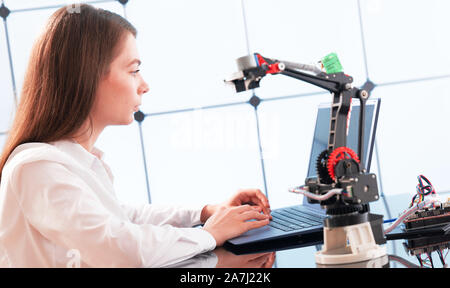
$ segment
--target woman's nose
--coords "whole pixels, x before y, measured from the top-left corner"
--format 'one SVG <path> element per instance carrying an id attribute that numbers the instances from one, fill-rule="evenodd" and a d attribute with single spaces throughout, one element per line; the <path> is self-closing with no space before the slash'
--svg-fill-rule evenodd
<path id="1" fill-rule="evenodd" d="M 147 83 L 143 80 L 143 82 L 141 86 L 139 88 L 138 94 L 141 95 L 142 95 L 148 92 L 149 91 L 149 87 Z"/>

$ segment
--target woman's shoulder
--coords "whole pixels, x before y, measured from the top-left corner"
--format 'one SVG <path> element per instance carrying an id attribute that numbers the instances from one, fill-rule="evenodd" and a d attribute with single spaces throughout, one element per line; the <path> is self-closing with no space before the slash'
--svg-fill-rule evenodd
<path id="1" fill-rule="evenodd" d="M 40 155 L 51 150 L 53 146 L 48 143 L 40 142 L 28 142 L 30 143 L 25 143 L 17 146 L 12 152 L 8 160 L 17 159 L 23 157 L 21 158 L 28 156 L 28 157 L 33 155 L 36 156 Z"/>
<path id="2" fill-rule="evenodd" d="M 57 162 L 62 164 L 66 164 L 70 162 L 67 156 L 54 146 L 48 143 L 38 142 L 31 142 L 29 143 L 25 143 L 20 145 L 15 148 L 9 157 L 6 163 L 2 172 L 3 175 L 13 171 L 15 169 L 26 164 L 41 161 L 46 161 Z"/>

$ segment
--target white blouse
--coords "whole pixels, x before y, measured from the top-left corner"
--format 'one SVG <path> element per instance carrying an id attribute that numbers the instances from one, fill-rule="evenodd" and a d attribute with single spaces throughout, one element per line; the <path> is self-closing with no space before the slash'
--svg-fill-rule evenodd
<path id="1" fill-rule="evenodd" d="M 64 140 L 50 143 L 28 143 L 18 146 L 10 156 L 3 170 L 0 186 L 0 267 L 160 267 L 174 264 L 215 248 L 216 242 L 210 233 L 200 228 L 192 228 L 200 223 L 201 207 L 193 208 L 147 204 L 136 207 L 119 203 L 114 193 L 113 178 L 110 168 L 103 161 L 103 153 L 94 147 L 92 154 L 74 141 Z"/>

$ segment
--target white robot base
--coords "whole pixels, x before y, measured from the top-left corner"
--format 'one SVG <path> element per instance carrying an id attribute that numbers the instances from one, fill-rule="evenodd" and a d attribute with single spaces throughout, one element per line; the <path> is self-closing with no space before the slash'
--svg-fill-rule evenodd
<path id="1" fill-rule="evenodd" d="M 327 265 L 353 263 L 364 261 L 381 257 L 387 254 L 386 247 L 377 245 L 373 236 L 372 230 L 369 222 L 359 224 L 332 228 L 324 227 L 324 245 L 322 250 L 317 252 L 315 256 L 316 262 L 318 264 L 329 264 Z"/>

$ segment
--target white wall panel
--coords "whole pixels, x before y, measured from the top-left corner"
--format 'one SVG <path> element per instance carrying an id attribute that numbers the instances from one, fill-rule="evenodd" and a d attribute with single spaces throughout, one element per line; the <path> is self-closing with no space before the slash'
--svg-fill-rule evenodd
<path id="1" fill-rule="evenodd" d="M 3 149 L 3 147 L 5 143 L 7 137 L 6 134 L 0 134 L 0 151 L 4 150 Z"/>
<path id="2" fill-rule="evenodd" d="M 151 117 L 147 118 L 143 123 L 144 137 L 149 175 L 152 203 L 188 203 L 192 204 L 209 203 L 217 203 L 226 200 L 240 188 L 257 188 L 264 191 L 262 173 L 257 140 L 256 120 L 252 106 L 246 104 L 237 106 L 211 110 L 198 110 L 191 112 Z"/>
<path id="3" fill-rule="evenodd" d="M 442 0 L 432 0 L 428 1 L 416 0 L 400 0 L 394 1 L 380 0 L 361 1 L 362 17 L 364 25 L 370 79 L 377 83 L 384 83 L 417 78 L 421 78 L 444 74 L 450 74 L 450 39 L 448 35 L 448 27 L 450 27 L 450 20 L 448 16 L 450 9 L 450 1 Z"/>
<path id="4" fill-rule="evenodd" d="M 2 19 L 0 19 L 0 88 L 1 86 L 0 95 L 0 132 L 4 132 L 8 130 L 13 118 L 15 108 L 15 104 L 13 91 L 12 80 L 8 55 L 6 37 L 5 31 Z"/>
<path id="5" fill-rule="evenodd" d="M 73 3 L 79 3 L 82 1 L 72 0 L 37 0 L 39 1 L 33 0 L 4 0 L 5 5 L 11 10 L 16 10 L 29 9 L 36 8 L 38 9 L 42 7 L 55 6 L 72 4 Z"/>
<path id="6" fill-rule="evenodd" d="M 280 207 L 302 203 L 302 196 L 288 192 L 288 189 L 296 186 L 303 185 L 308 171 L 309 163 L 317 110 L 317 106 L 322 102 L 329 102 L 332 100 L 329 94 L 306 97 L 284 100 L 262 102 L 259 108 L 259 113 L 261 133 L 261 142 L 263 149 L 269 198 L 272 208 Z"/>
<path id="7" fill-rule="evenodd" d="M 450 170 L 450 155 L 447 151 L 450 144 L 450 135 L 447 128 L 450 123 L 450 106 L 449 79 L 444 80 L 438 80 L 375 88 L 373 95 L 382 98 L 377 136 L 383 185 L 385 194 L 409 193 L 414 194 L 418 175 L 423 174 L 431 181 L 437 191 L 450 191 L 450 182 L 447 177 Z"/>
<path id="8" fill-rule="evenodd" d="M 109 126 L 103 131 L 95 145 L 105 153 L 105 161 L 110 166 L 114 176 L 114 187 L 118 198 L 122 201 L 135 204 L 148 202 L 144 163 L 140 139 L 138 123 L 134 121 L 131 125 L 125 126 Z"/>
<path id="9" fill-rule="evenodd" d="M 315 63 L 331 52 L 337 52 L 345 73 L 354 77 L 356 87 L 361 85 L 366 81 L 364 66 L 364 61 L 358 13 L 358 8 L 355 0 L 334 1 L 330 0 L 310 1 L 284 0 L 277 1 L 265 0 L 245 0 L 245 11 L 248 28 L 249 45 L 252 52 L 258 52 L 267 57 L 302 63 Z M 263 79 L 257 93 L 260 97 L 265 98 L 316 91 L 321 91 L 321 89 L 303 82 L 283 76 L 274 76 Z"/>
<path id="10" fill-rule="evenodd" d="M 52 9 L 48 9 L 11 13 L 8 17 L 8 29 L 10 34 L 10 38 L 13 62 L 15 71 L 18 94 L 19 96 L 23 82 L 25 73 L 27 67 L 29 58 L 33 44 L 41 32 L 50 16 L 58 9 L 53 7 Z M 103 8 L 119 14 L 123 16 L 123 10 L 122 5 L 117 2 L 113 2 L 109 3 L 104 3 L 96 4 L 95 7 Z M 48 1 L 56 3 L 57 1 Z M 21 1 L 13 1 L 17 3 Z M 58 2 L 65 4 L 65 2 Z M 10 7 L 11 10 L 14 10 Z"/>
<path id="11" fill-rule="evenodd" d="M 142 110 L 146 112 L 155 112 L 194 107 L 200 107 L 217 104 L 248 100 L 251 94 L 249 92 L 235 95 L 233 89 L 225 85 L 223 80 L 236 70 L 235 59 L 246 54 L 247 50 L 240 0 L 220 1 L 199 0 L 189 1 L 182 0 L 160 1 L 150 1 L 136 0 L 128 2 L 126 12 L 128 17 L 138 30 L 138 43 L 141 57 L 143 61 L 141 72 L 150 87 L 149 97 L 144 98 Z"/>

